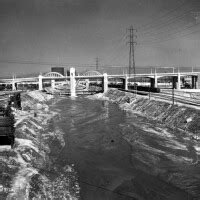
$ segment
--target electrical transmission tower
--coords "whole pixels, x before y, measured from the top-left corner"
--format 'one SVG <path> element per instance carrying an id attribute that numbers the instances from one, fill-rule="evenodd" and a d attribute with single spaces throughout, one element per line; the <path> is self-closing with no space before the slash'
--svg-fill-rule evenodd
<path id="1" fill-rule="evenodd" d="M 99 69 L 99 60 L 97 56 L 96 58 L 96 71 L 100 70 Z"/>
<path id="2" fill-rule="evenodd" d="M 128 28 L 129 32 L 129 43 L 128 41 L 130 49 L 129 52 L 129 75 L 132 74 L 136 75 L 135 74 L 135 45 L 137 44 L 135 40 L 137 37 L 137 35 L 135 33 L 138 31 L 132 27 L 134 26 L 130 26 L 129 30 Z"/>

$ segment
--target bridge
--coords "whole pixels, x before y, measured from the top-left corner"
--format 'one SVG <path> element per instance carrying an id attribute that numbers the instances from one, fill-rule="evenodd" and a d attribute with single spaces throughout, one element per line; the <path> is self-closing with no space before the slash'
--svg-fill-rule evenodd
<path id="1" fill-rule="evenodd" d="M 90 71 L 83 74 L 77 75 L 75 73 L 75 68 L 71 68 L 70 71 L 70 75 L 68 76 L 63 76 L 62 74 L 55 72 L 50 72 L 44 75 L 40 75 L 37 77 L 23 78 L 1 79 L 0 80 L 0 84 L 11 84 L 12 86 L 12 90 L 16 90 L 17 89 L 17 85 L 21 83 L 33 84 L 37 84 L 39 90 L 43 90 L 43 83 L 48 80 L 51 84 L 51 86 L 54 90 L 58 84 L 62 84 L 64 83 L 68 85 L 70 89 L 72 95 L 74 94 L 77 86 L 78 85 L 82 84 L 82 87 L 85 83 L 85 88 L 88 88 L 89 82 L 92 80 L 100 80 L 102 83 L 102 87 L 104 92 L 106 92 L 108 88 L 108 84 L 110 80 L 114 81 L 118 79 L 122 80 L 123 89 L 127 90 L 128 88 L 128 84 L 130 84 L 131 80 L 139 78 L 145 78 L 149 79 L 149 83 L 150 87 L 155 88 L 159 87 L 158 86 L 158 79 L 166 77 L 171 78 L 172 82 L 172 88 L 181 89 L 181 77 L 186 77 L 190 76 L 192 81 L 192 88 L 195 89 L 200 89 L 200 73 L 196 72 L 188 72 L 166 73 L 161 73 L 139 74 L 126 74 L 110 75 L 106 73 L 102 74 L 98 72 L 94 71 Z"/>

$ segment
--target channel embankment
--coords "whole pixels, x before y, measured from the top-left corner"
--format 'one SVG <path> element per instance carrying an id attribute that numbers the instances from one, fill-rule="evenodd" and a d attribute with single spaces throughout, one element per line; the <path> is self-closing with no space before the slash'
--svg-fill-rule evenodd
<path id="1" fill-rule="evenodd" d="M 114 89 L 109 89 L 107 93 L 103 94 L 98 94 L 94 96 L 99 99 L 106 99 L 118 104 L 120 108 L 124 109 L 124 110 L 133 112 L 138 114 L 144 116 L 149 119 L 161 123 L 174 130 L 180 130 L 197 140 L 200 140 L 200 110 L 182 105 L 172 105 L 172 103 L 166 101 L 158 100 L 153 99 L 149 100 L 148 97 L 138 95 L 135 98 L 135 94 Z"/>
<path id="2" fill-rule="evenodd" d="M 16 129 L 15 134 L 15 143 L 13 149 L 8 146 L 4 146 L 0 147 L 0 173 L 1 177 L 0 188 L 0 199 L 6 199 L 10 200 L 13 199 L 52 199 L 56 198 L 77 199 L 78 195 L 78 186 L 76 182 L 76 176 L 72 166 L 65 166 L 65 168 L 58 170 L 54 162 L 55 158 L 59 153 L 65 144 L 63 137 L 64 133 L 57 127 L 52 127 L 51 123 L 53 118 L 59 117 L 59 113 L 56 112 L 49 109 L 51 104 L 56 103 L 57 99 L 53 98 L 53 96 L 37 91 L 28 92 L 21 95 L 22 105 L 22 110 L 17 110 L 13 108 L 13 112 L 15 116 L 15 125 Z M 73 179 L 73 185 L 69 179 L 69 178 Z M 52 155 L 52 149 L 54 152 Z"/>
<path id="3" fill-rule="evenodd" d="M 190 199 L 200 199 L 199 187 L 200 189 L 198 173 L 199 175 L 200 137 L 200 109 L 182 105 L 174 105 L 170 102 L 148 98 L 148 97 L 137 95 L 115 89 L 109 89 L 107 93 L 95 95 L 92 99 L 97 99 L 109 101 L 119 104 L 119 107 L 127 112 L 128 119 L 126 125 L 121 132 L 122 138 L 128 142 L 133 150 L 131 157 L 134 167 L 137 167 L 144 172 L 165 182 L 191 194 L 194 198 L 187 197 Z M 138 161 L 144 164 L 144 166 L 138 164 L 134 161 Z M 174 195 L 173 199 L 181 199 L 175 196 Z M 152 187 L 150 185 L 147 190 Z M 136 121 L 129 121 L 132 119 Z"/>

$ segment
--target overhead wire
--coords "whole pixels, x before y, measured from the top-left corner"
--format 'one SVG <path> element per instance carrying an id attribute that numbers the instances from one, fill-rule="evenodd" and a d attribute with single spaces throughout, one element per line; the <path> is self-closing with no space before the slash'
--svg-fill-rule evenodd
<path id="1" fill-rule="evenodd" d="M 162 32 L 155 32 L 152 34 L 146 36 L 145 38 L 150 38 L 155 39 L 156 35 L 157 36 L 169 35 L 169 33 L 172 34 L 178 32 L 176 31 L 180 31 L 184 29 L 182 27 L 188 28 L 186 27 L 192 26 L 186 22 L 182 22 L 184 23 L 179 23 L 179 27 L 177 27 L 177 24 L 172 24 L 172 26 L 167 26 L 165 30 L 164 28 Z"/>
<path id="2" fill-rule="evenodd" d="M 185 22 L 184 18 L 188 16 L 189 13 L 193 14 L 192 13 L 193 10 L 194 12 L 194 8 L 190 8 L 189 10 L 184 10 L 184 13 L 174 16 L 171 17 L 163 20 L 161 23 L 159 21 L 155 24 L 152 26 L 148 26 L 152 28 L 145 32 L 144 33 L 144 28 L 139 35 L 141 37 L 138 37 L 143 39 L 139 44 L 145 45 L 144 43 L 148 42 L 149 43 L 158 41 L 159 42 L 160 40 L 164 41 L 161 38 L 165 37 L 165 41 L 167 36 L 168 39 L 169 38 L 173 35 L 180 33 L 186 30 L 189 30 L 198 25 L 198 23 L 192 24 L 192 26 L 190 22 L 190 24 Z M 167 16 L 167 14 L 171 13 L 176 11 L 178 7 L 176 9 L 172 10 L 165 15 L 163 16 Z M 182 7 L 186 5 L 187 5 L 188 1 L 187 0 L 183 2 Z M 153 40 L 145 40 L 142 38 L 149 38 Z M 184 27 L 180 27 L 180 22 L 178 25 L 178 21 L 181 21 L 181 25 Z M 160 37 L 158 36 L 162 37 L 157 39 L 156 37 Z M 179 26 L 177 29 L 176 26 Z"/>
<path id="3" fill-rule="evenodd" d="M 176 39 L 179 38 L 183 38 L 187 36 L 191 35 L 195 33 L 200 32 L 200 30 L 196 30 L 194 31 L 193 31 L 189 33 L 185 34 L 181 36 L 175 37 L 177 38 L 171 38 L 161 41 L 162 42 L 163 42 Z M 160 43 L 160 42 L 159 41 L 159 43 Z"/>
<path id="4" fill-rule="evenodd" d="M 125 62 L 126 63 L 121 63 L 125 61 L 123 60 L 128 60 L 128 59 L 127 55 L 126 57 L 127 53 L 126 51 L 122 51 L 122 54 L 121 52 L 120 56 L 115 55 L 117 56 L 110 61 L 108 61 L 108 64 L 112 66 L 114 65 L 115 66 L 121 65 L 126 66 L 128 65 L 128 61 L 127 63 Z"/>
<path id="5" fill-rule="evenodd" d="M 175 8 L 160 16 L 159 15 L 159 20 L 163 18 L 166 18 L 168 16 L 169 18 L 169 14 L 170 14 L 178 10 L 184 6 L 188 3 L 188 0 L 186 0 L 180 5 L 179 5 Z M 155 26 L 155 19 L 152 19 L 151 22 L 147 23 L 146 24 L 136 28 L 138 28 L 138 30 L 143 31 L 150 28 L 154 23 Z M 157 14 L 154 16 L 158 18 Z"/>
<path id="6" fill-rule="evenodd" d="M 190 35 L 197 32 L 200 32 L 200 30 L 195 30 L 192 32 L 181 35 L 180 34 L 184 32 L 182 31 L 188 30 L 192 30 L 193 27 L 198 27 L 196 26 L 200 24 L 200 22 L 199 22 L 194 25 L 189 26 L 184 29 L 181 29 L 181 31 L 178 31 L 172 34 L 169 34 L 169 37 L 166 38 L 165 36 L 165 39 L 157 39 L 149 41 L 148 44 L 150 45 L 159 43 L 171 40 L 184 37 L 188 35 Z M 147 41 L 146 44 L 144 41 L 139 44 L 141 45 L 147 45 Z M 171 38 L 172 36 L 177 36 L 172 38 Z M 177 35 L 178 34 L 180 35 Z"/>
<path id="7" fill-rule="evenodd" d="M 193 12 L 193 9 L 191 9 L 186 12 L 180 15 L 170 19 L 170 20 L 165 21 L 165 23 L 162 22 L 159 26 L 156 26 L 153 30 L 149 30 L 145 32 L 140 32 L 140 35 L 145 35 L 143 36 L 149 35 L 153 33 L 155 33 L 155 29 L 157 31 L 163 29 L 161 28 L 165 28 L 170 25 L 182 20 L 183 19 L 191 13 L 192 10 Z"/>
<path id="8" fill-rule="evenodd" d="M 13 60 L 0 60 L 0 63 L 11 64 L 18 64 L 23 65 L 23 64 L 27 65 L 25 64 L 32 65 L 50 66 L 54 66 L 57 65 L 55 66 L 71 67 L 71 66 L 76 67 L 86 67 L 90 68 L 94 67 L 95 69 L 96 65 L 97 64 L 85 63 L 81 63 L 83 64 L 77 63 L 61 63 L 58 65 L 57 63 L 49 62 L 40 62 L 34 61 L 36 62 L 31 61 L 15 60 L 17 61 Z M 111 67 L 114 65 L 108 64 L 105 65 Z"/>
<path id="9" fill-rule="evenodd" d="M 95 64 L 83 63 L 85 64 L 75 63 L 60 63 L 58 64 L 57 62 L 45 61 L 44 62 L 40 61 L 30 61 L 26 60 L 28 61 L 24 60 L 13 60 L 7 59 L 9 60 L 0 60 L 0 63 L 11 64 L 20 64 L 24 65 L 22 64 L 35 65 L 39 65 L 43 66 L 42 65 L 46 66 L 50 65 L 48 66 L 55 66 L 59 65 L 60 66 L 75 65 L 80 66 L 78 67 L 82 66 L 84 67 L 90 65 L 88 66 L 92 66 L 94 65 L 95 67 Z"/>
<path id="10" fill-rule="evenodd" d="M 112 55 L 109 59 L 108 62 L 110 64 L 114 64 L 112 63 L 117 61 L 116 60 L 120 58 L 123 52 L 124 55 L 124 49 L 126 42 L 125 40 L 127 36 L 127 32 L 123 34 L 120 38 L 120 39 L 117 40 L 117 43 L 114 43 L 117 45 L 113 45 L 111 49 L 113 49 L 113 51 L 110 51 L 115 53 L 113 54 Z"/>
<path id="11" fill-rule="evenodd" d="M 196 18 L 194 18 L 195 22 L 187 22 L 187 21 L 183 19 L 188 16 L 189 13 L 193 14 L 192 13 L 197 6 L 195 3 L 195 8 L 193 3 L 193 8 L 188 10 L 186 11 L 188 12 L 183 13 L 177 17 L 173 20 L 175 18 L 171 18 L 171 20 L 166 23 L 157 27 L 158 28 L 153 31 L 149 31 L 143 34 L 141 38 L 143 39 L 139 44 L 141 45 L 154 44 L 175 39 L 174 36 L 178 35 L 178 37 L 183 37 L 183 36 L 192 34 L 194 32 L 188 33 L 188 30 L 189 31 L 194 29 L 194 28 L 198 27 L 199 23 Z M 177 24 L 177 23 L 180 19 L 181 21 L 181 23 Z M 146 40 L 142 38 L 147 38 Z M 175 27 L 178 26 L 178 28 Z M 193 31 L 196 32 L 196 30 Z M 187 33 L 185 33 L 186 31 L 187 31 Z"/>
<path id="12" fill-rule="evenodd" d="M 118 46 L 118 49 L 116 49 L 115 54 L 115 55 L 111 57 L 108 61 L 108 64 L 116 64 L 118 60 L 119 61 L 121 60 L 119 59 L 123 59 L 121 58 L 125 56 L 124 55 L 126 52 L 125 47 L 122 45 Z"/>

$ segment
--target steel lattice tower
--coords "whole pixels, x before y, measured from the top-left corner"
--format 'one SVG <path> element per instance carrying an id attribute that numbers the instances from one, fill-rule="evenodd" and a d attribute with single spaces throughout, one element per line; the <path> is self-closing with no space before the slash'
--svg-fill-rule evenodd
<path id="1" fill-rule="evenodd" d="M 137 38 L 136 34 L 134 33 L 138 31 L 132 27 L 134 26 L 130 26 L 129 30 L 128 28 L 129 32 L 129 43 L 128 41 L 130 49 L 129 50 L 129 75 L 131 74 L 135 75 L 136 72 L 135 67 L 135 45 L 137 44 L 135 40 L 135 38 Z"/>

